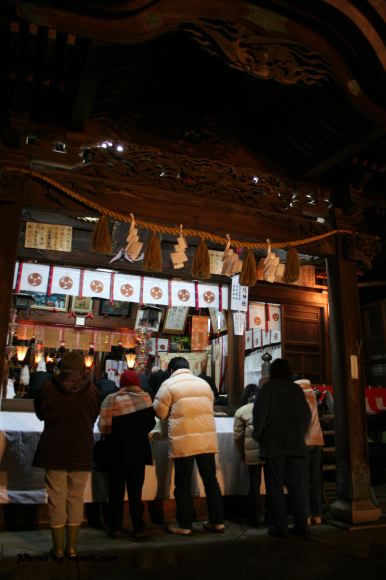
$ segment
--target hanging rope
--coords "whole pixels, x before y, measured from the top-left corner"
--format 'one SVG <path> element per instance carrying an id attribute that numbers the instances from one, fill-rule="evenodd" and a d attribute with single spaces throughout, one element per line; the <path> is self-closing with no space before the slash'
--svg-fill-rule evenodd
<path id="1" fill-rule="evenodd" d="M 129 214 L 117 212 L 99 204 L 76 192 L 46 175 L 40 173 L 30 169 L 26 169 L 7 167 L 6 170 L 25 174 L 50 185 L 83 205 L 117 221 L 131 223 L 132 219 Z M 355 234 L 350 230 L 343 230 L 335 229 L 328 232 L 315 236 L 306 239 L 282 242 L 271 243 L 272 249 L 284 249 L 290 247 L 296 247 L 308 245 L 338 234 Z M 220 245 L 224 245 L 228 242 L 226 236 L 222 236 L 200 230 L 183 228 L 185 237 L 197 237 Z M 136 219 L 136 224 L 140 227 L 155 233 L 163 233 L 178 236 L 180 233 L 180 227 L 166 226 Z M 252 250 L 267 250 L 267 242 L 251 242 L 235 240 L 232 239 L 232 244 L 236 247 Z"/>

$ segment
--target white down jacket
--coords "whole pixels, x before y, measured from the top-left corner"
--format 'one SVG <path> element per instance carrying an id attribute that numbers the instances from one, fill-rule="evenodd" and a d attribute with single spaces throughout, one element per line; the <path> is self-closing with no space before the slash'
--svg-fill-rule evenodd
<path id="1" fill-rule="evenodd" d="M 254 403 L 253 402 L 245 404 L 237 410 L 234 417 L 234 437 L 235 443 L 240 453 L 244 458 L 246 464 L 251 465 L 263 462 L 259 456 L 259 443 L 252 437 L 253 427 L 253 409 Z"/>
<path id="2" fill-rule="evenodd" d="M 175 458 L 192 456 L 207 453 L 216 453 L 218 448 L 216 428 L 213 410 L 213 393 L 208 383 L 202 379 L 192 374 L 191 370 L 183 368 L 174 372 L 170 378 L 163 382 L 155 397 L 153 404 L 157 417 L 163 420 L 168 419 L 169 457 Z"/>

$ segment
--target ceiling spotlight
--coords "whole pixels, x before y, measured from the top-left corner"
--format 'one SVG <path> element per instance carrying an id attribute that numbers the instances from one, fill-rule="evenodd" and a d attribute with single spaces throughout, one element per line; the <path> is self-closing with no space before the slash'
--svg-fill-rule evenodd
<path id="1" fill-rule="evenodd" d="M 116 151 L 121 152 L 124 150 L 123 146 L 121 145 L 117 145 L 116 147 Z"/>
<path id="2" fill-rule="evenodd" d="M 253 176 L 252 178 L 252 182 L 256 184 L 257 183 L 259 182 L 259 177 L 257 176 Z"/>
<path id="3" fill-rule="evenodd" d="M 108 147 L 106 146 L 108 146 L 106 142 L 105 142 L 101 144 L 101 147 L 105 149 Z"/>

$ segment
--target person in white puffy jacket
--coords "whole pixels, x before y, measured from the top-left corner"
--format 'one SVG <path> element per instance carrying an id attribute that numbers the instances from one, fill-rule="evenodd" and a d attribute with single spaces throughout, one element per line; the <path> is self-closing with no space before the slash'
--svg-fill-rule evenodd
<path id="1" fill-rule="evenodd" d="M 191 492 L 191 483 L 194 464 L 196 463 L 205 488 L 209 520 L 204 526 L 208 531 L 223 532 L 225 528 L 224 524 L 222 496 L 216 476 L 215 454 L 218 450 L 217 434 L 213 410 L 213 393 L 207 382 L 191 373 L 188 362 L 184 357 L 175 357 L 169 361 L 168 369 L 171 374 L 170 378 L 163 382 L 153 402 L 154 409 L 157 417 L 168 422 L 169 457 L 173 458 L 175 470 L 175 492 L 177 525 L 169 525 L 169 532 L 185 535 L 191 535 L 194 516 L 193 498 Z"/>

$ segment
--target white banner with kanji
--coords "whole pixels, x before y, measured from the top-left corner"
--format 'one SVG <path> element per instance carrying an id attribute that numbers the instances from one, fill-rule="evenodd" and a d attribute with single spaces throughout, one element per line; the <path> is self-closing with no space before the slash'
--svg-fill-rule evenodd
<path id="1" fill-rule="evenodd" d="M 272 330 L 281 330 L 281 318 L 280 305 L 276 304 L 267 304 L 267 329 Z"/>
<path id="2" fill-rule="evenodd" d="M 83 283 L 81 291 L 81 295 L 84 297 L 92 297 L 106 299 L 110 299 L 111 276 L 111 272 L 103 272 L 99 271 L 85 270 L 83 276 Z"/>
<path id="3" fill-rule="evenodd" d="M 267 330 L 262 330 L 262 345 L 265 346 L 269 345 L 271 342 L 271 332 L 270 330 L 266 331 Z"/>
<path id="4" fill-rule="evenodd" d="M 249 317 L 249 329 L 265 329 L 265 321 L 266 323 L 265 314 L 265 307 L 266 307 L 265 303 L 257 302 L 250 302 L 248 307 Z"/>
<path id="5" fill-rule="evenodd" d="M 49 294 L 62 294 L 76 296 L 80 296 L 80 288 L 81 270 L 79 269 L 54 266 L 53 268 L 51 284 L 49 288 Z"/>
<path id="6" fill-rule="evenodd" d="M 220 294 L 221 298 L 219 306 L 219 309 L 224 310 L 228 310 L 229 304 L 229 286 L 227 285 L 220 285 Z"/>
<path id="7" fill-rule="evenodd" d="M 245 333 L 245 350 L 249 350 L 253 348 L 253 331 L 251 330 L 247 330 Z"/>
<path id="8" fill-rule="evenodd" d="M 219 308 L 219 288 L 217 285 L 201 283 L 198 283 L 198 308 L 204 308 L 213 307 L 217 309 Z"/>
<path id="9" fill-rule="evenodd" d="M 32 263 L 21 263 L 20 266 L 21 271 L 19 273 L 19 286 L 18 291 L 22 292 L 25 291 L 31 291 L 46 294 L 48 286 L 50 268 L 48 265 L 44 265 Z"/>
<path id="10" fill-rule="evenodd" d="M 262 346 L 262 334 L 260 329 L 253 329 L 253 348 L 258 348 Z"/>
<path id="11" fill-rule="evenodd" d="M 190 282 L 178 280 L 171 280 L 171 287 L 170 306 L 179 306 L 196 307 L 195 286 L 195 282 Z"/>
<path id="12" fill-rule="evenodd" d="M 138 303 L 140 302 L 141 288 L 141 278 L 140 276 L 115 273 L 113 279 L 113 287 L 112 292 L 113 300 L 120 301 L 125 301 Z"/>
<path id="13" fill-rule="evenodd" d="M 168 280 L 161 279 L 157 278 L 149 278 L 145 277 L 143 280 L 143 287 L 142 304 L 150 304 L 169 305 L 169 299 Z"/>

